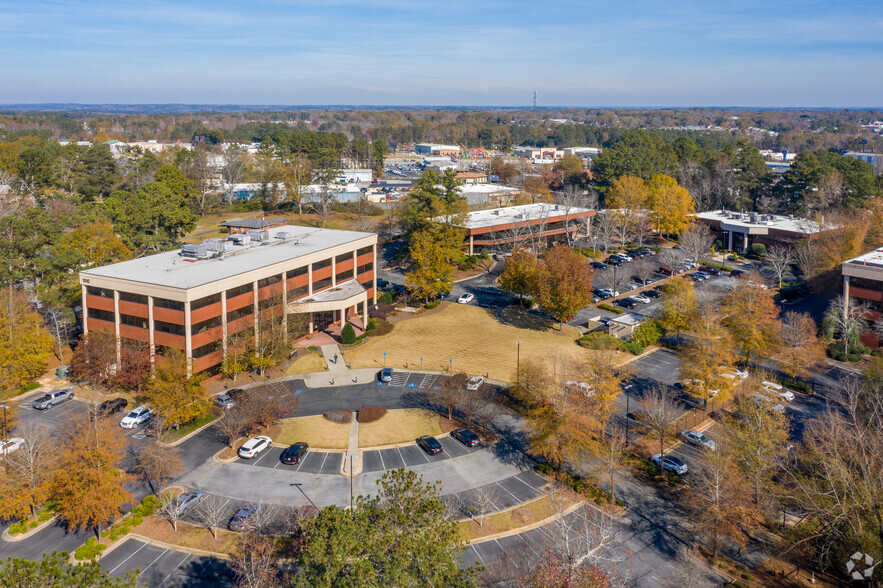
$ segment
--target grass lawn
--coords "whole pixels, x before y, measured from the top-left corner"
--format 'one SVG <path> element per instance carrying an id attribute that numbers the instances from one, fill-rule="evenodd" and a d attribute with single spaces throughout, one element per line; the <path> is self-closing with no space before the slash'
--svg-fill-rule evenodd
<path id="1" fill-rule="evenodd" d="M 393 368 L 416 367 L 431 370 L 446 370 L 452 358 L 453 371 L 479 375 L 489 374 L 489 378 L 506 382 L 514 382 L 516 378 L 517 341 L 521 341 L 520 350 L 521 361 L 534 360 L 547 361 L 552 357 L 577 361 L 592 352 L 578 346 L 574 341 L 580 337 L 576 328 L 564 324 L 562 332 L 557 330 L 557 323 L 537 317 L 515 307 L 506 308 L 502 319 L 508 324 L 500 324 L 496 318 L 496 313 L 480 307 L 442 302 L 441 311 L 398 322 L 391 334 L 370 338 L 367 343 L 347 352 L 346 357 L 354 368 L 378 368 L 383 366 L 383 353 L 387 352 L 386 365 Z"/>
<path id="2" fill-rule="evenodd" d="M 403 409 L 389 411 L 380 419 L 371 423 L 359 423 L 359 447 L 371 447 L 412 442 L 422 435 L 438 435 L 442 433 L 439 414 L 419 409 Z"/>
<path id="3" fill-rule="evenodd" d="M 463 540 L 470 540 L 520 528 L 545 519 L 555 515 L 557 511 L 556 507 L 551 498 L 547 495 L 508 511 L 484 517 L 481 525 L 475 520 L 459 521 L 458 526 Z M 558 495 L 558 509 L 564 510 L 576 503 L 575 499 Z"/>
<path id="4" fill-rule="evenodd" d="M 311 448 L 334 449 L 348 449 L 350 425 L 330 422 L 321 415 L 304 417 L 297 417 L 278 421 L 276 425 L 280 427 L 280 432 L 273 438 L 274 442 L 282 444 L 290 444 L 303 441 L 307 442 Z"/>
<path id="5" fill-rule="evenodd" d="M 324 371 L 326 364 L 322 354 L 318 352 L 307 353 L 300 350 L 296 359 L 286 369 L 286 375 L 291 375 L 304 374 Z"/>

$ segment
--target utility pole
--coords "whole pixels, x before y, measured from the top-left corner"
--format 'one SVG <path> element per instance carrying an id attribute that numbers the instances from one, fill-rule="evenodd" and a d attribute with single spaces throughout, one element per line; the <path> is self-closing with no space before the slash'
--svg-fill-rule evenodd
<path id="1" fill-rule="evenodd" d="M 517 364 L 516 381 L 516 385 L 520 385 L 520 347 L 521 341 L 517 341 L 516 343 L 517 347 Z"/>
<path id="2" fill-rule="evenodd" d="M 537 108 L 537 90 L 534 90 L 533 95 L 533 109 L 536 110 Z"/>

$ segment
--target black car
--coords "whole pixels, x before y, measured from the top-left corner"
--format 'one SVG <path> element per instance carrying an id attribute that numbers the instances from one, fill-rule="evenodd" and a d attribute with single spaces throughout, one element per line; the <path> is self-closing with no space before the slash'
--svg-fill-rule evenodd
<path id="1" fill-rule="evenodd" d="M 161 428 L 158 420 L 154 416 L 150 416 L 144 425 L 143 432 L 146 436 L 153 437 L 158 436 Z"/>
<path id="2" fill-rule="evenodd" d="M 602 300 L 609 298 L 609 297 L 608 293 L 603 291 L 603 290 L 596 288 L 595 287 L 592 291 L 594 295 L 595 296 Z"/>
<path id="3" fill-rule="evenodd" d="M 417 445 L 423 449 L 427 454 L 432 455 L 440 453 L 443 449 L 438 440 L 431 436 L 422 436 L 417 439 Z"/>
<path id="4" fill-rule="evenodd" d="M 389 286 L 390 283 L 387 281 L 382 279 L 378 279 L 377 282 L 377 287 L 380 289 L 384 289 Z"/>
<path id="5" fill-rule="evenodd" d="M 308 444 L 304 442 L 300 442 L 291 445 L 282 452 L 280 456 L 280 461 L 284 464 L 291 465 L 299 463 L 306 455 L 308 451 Z"/>
<path id="6" fill-rule="evenodd" d="M 601 270 L 606 270 L 608 266 L 602 262 L 594 261 L 590 263 L 590 267 Z"/>
<path id="7" fill-rule="evenodd" d="M 490 298 L 483 298 L 479 300 L 479 306 L 481 307 L 488 308 L 492 307 L 493 303 L 494 303 L 494 299 Z"/>
<path id="8" fill-rule="evenodd" d="M 615 304 L 622 307 L 630 309 L 636 307 L 638 303 L 634 300 L 630 298 L 621 298 L 623 299 L 616 300 Z"/>
<path id="9" fill-rule="evenodd" d="M 468 447 L 473 447 L 479 443 L 479 437 L 472 431 L 468 429 L 458 429 L 453 431 L 450 435 Z"/>
<path id="10" fill-rule="evenodd" d="M 642 294 L 650 298 L 658 298 L 662 295 L 661 294 L 660 292 L 654 289 L 649 290 L 645 291 Z"/>
<path id="11" fill-rule="evenodd" d="M 744 270 L 734 269 L 730 271 L 730 276 L 739 278 L 740 277 L 746 276 L 747 274 Z"/>
<path id="12" fill-rule="evenodd" d="M 613 266 L 618 267 L 624 264 L 624 260 L 623 260 L 619 258 L 609 258 L 606 260 L 608 264 Z"/>
<path id="13" fill-rule="evenodd" d="M 636 275 L 631 278 L 633 282 L 638 283 L 636 284 L 646 285 L 650 284 L 652 281 L 650 278 L 646 279 L 642 279 Z"/>
<path id="14" fill-rule="evenodd" d="M 128 401 L 124 398 L 117 398 L 100 403 L 96 410 L 96 418 L 105 418 L 126 408 Z"/>

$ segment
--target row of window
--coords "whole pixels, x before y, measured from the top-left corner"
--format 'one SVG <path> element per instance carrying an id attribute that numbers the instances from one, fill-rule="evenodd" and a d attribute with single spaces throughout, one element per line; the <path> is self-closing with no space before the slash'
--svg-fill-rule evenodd
<path id="1" fill-rule="evenodd" d="M 162 321 L 154 320 L 154 327 L 155 331 L 172 334 L 180 336 L 184 336 L 185 332 L 184 326 Z M 148 329 L 148 319 L 120 313 L 120 324 L 143 329 Z M 88 308 L 88 318 L 106 321 L 111 323 L 115 321 L 114 313 L 100 309 Z"/>

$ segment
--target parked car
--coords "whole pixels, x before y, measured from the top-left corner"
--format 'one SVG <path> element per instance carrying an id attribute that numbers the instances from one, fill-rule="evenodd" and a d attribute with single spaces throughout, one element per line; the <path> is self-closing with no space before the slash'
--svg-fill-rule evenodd
<path id="1" fill-rule="evenodd" d="M 629 255 L 625 253 L 619 253 L 615 255 L 617 256 L 621 259 L 626 262 L 632 262 L 634 258 Z"/>
<path id="2" fill-rule="evenodd" d="M 608 266 L 602 262 L 594 261 L 590 263 L 590 266 L 595 269 L 601 270 L 605 270 L 609 267 Z"/>
<path id="3" fill-rule="evenodd" d="M 0 457 L 7 455 L 15 451 L 21 447 L 25 441 L 23 438 L 12 438 L 5 440 L 0 440 Z"/>
<path id="4" fill-rule="evenodd" d="M 704 265 L 706 266 L 700 266 L 698 269 L 712 276 L 718 276 L 721 274 L 721 270 L 715 267 Z"/>
<path id="5" fill-rule="evenodd" d="M 731 278 L 732 277 L 741 278 L 747 275 L 745 271 L 737 269 L 733 269 L 730 273 Z"/>
<path id="6" fill-rule="evenodd" d="M 441 445 L 435 437 L 426 435 L 418 438 L 417 441 L 417 445 L 430 455 L 434 455 L 444 451 Z"/>
<path id="7" fill-rule="evenodd" d="M 769 289 L 767 288 L 769 287 L 765 284 L 753 281 L 754 280 L 748 280 L 747 284 L 752 287 L 756 287 L 765 290 Z"/>
<path id="8" fill-rule="evenodd" d="M 694 273 L 694 276 L 698 276 L 702 278 L 703 279 L 709 279 L 711 275 L 701 270 Z"/>
<path id="9" fill-rule="evenodd" d="M 639 303 L 648 304 L 652 301 L 650 298 L 644 295 L 640 294 L 636 294 L 631 296 L 631 298 Z"/>
<path id="10" fill-rule="evenodd" d="M 592 292 L 593 292 L 593 295 L 601 300 L 605 299 L 609 297 L 609 294 L 604 290 L 598 288 L 594 288 Z"/>
<path id="11" fill-rule="evenodd" d="M 572 380 L 570 381 L 565 381 L 564 384 L 565 389 L 572 392 L 577 392 L 581 393 L 587 397 L 592 397 L 595 393 L 593 386 L 586 382 L 580 381 Z"/>
<path id="12" fill-rule="evenodd" d="M 299 463 L 304 458 L 308 452 L 308 444 L 305 442 L 299 442 L 289 446 L 289 447 L 284 450 L 280 456 L 280 460 L 283 464 L 292 465 Z"/>
<path id="13" fill-rule="evenodd" d="M 117 398 L 105 401 L 98 405 L 96 409 L 96 418 L 105 418 L 126 408 L 129 402 L 124 398 Z"/>
<path id="14" fill-rule="evenodd" d="M 661 293 L 657 290 L 653 289 L 649 290 L 647 290 L 642 293 L 643 295 L 648 297 L 651 298 L 657 298 L 661 297 Z"/>
<path id="15" fill-rule="evenodd" d="M 681 476 L 685 475 L 688 470 L 687 466 L 683 461 L 676 457 L 668 455 L 655 454 L 650 459 L 651 462 L 660 467 L 665 471 L 669 471 Z"/>
<path id="16" fill-rule="evenodd" d="M 617 257 L 611 257 L 606 260 L 607 264 L 613 266 L 617 267 L 622 266 L 625 262 L 621 259 Z"/>
<path id="17" fill-rule="evenodd" d="M 616 305 L 626 308 L 631 309 L 637 306 L 638 302 L 629 297 L 627 298 L 620 299 L 615 302 Z"/>
<path id="18" fill-rule="evenodd" d="M 699 282 L 704 281 L 707 277 L 707 275 L 701 272 L 696 272 L 690 276 L 694 281 Z"/>
<path id="19" fill-rule="evenodd" d="M 378 372 L 378 378 L 380 382 L 384 382 L 386 383 L 391 382 L 393 372 L 392 368 L 384 368 Z"/>
<path id="20" fill-rule="evenodd" d="M 716 442 L 700 432 L 693 430 L 685 430 L 680 432 L 680 435 L 689 443 L 703 447 L 712 451 L 716 450 Z"/>
<path id="21" fill-rule="evenodd" d="M 272 442 L 270 436 L 260 436 L 254 437 L 245 442 L 239 449 L 238 454 L 240 458 L 251 459 L 270 446 Z"/>
<path id="22" fill-rule="evenodd" d="M 467 304 L 473 301 L 475 297 L 474 294 L 470 293 L 465 293 L 458 298 L 457 302 L 461 304 Z"/>
<path id="23" fill-rule="evenodd" d="M 636 275 L 631 277 L 632 281 L 638 284 L 642 285 L 646 285 L 652 283 L 652 279 L 651 278 L 643 279 Z"/>
<path id="24" fill-rule="evenodd" d="M 784 389 L 782 385 L 774 382 L 767 381 L 763 381 L 762 385 L 766 391 L 789 402 L 793 401 L 795 397 L 794 393 L 792 391 Z"/>
<path id="25" fill-rule="evenodd" d="M 628 413 L 627 418 L 637 422 L 645 422 L 648 417 L 647 412 L 641 409 L 636 410 Z"/>
<path id="26" fill-rule="evenodd" d="M 628 283 L 627 283 L 626 287 L 627 286 L 629 290 L 635 290 L 640 288 L 642 286 L 641 285 L 634 283 L 630 283 L 632 282 Z"/>
<path id="27" fill-rule="evenodd" d="M 479 437 L 472 431 L 468 429 L 459 429 L 452 431 L 451 436 L 459 441 L 468 447 L 473 447 L 479 443 Z"/>
<path id="28" fill-rule="evenodd" d="M 75 397 L 72 388 L 65 388 L 63 389 L 55 389 L 39 397 L 33 401 L 33 408 L 39 410 L 44 410 L 50 408 L 55 405 Z"/>
<path id="29" fill-rule="evenodd" d="M 377 281 L 377 285 L 379 289 L 384 289 L 389 286 L 389 282 L 387 280 L 379 279 Z"/>
<path id="30" fill-rule="evenodd" d="M 466 386 L 467 390 L 474 391 L 478 390 L 480 386 L 484 383 L 484 378 L 480 376 L 472 376 L 468 381 Z"/>
<path id="31" fill-rule="evenodd" d="M 668 266 L 660 266 L 659 267 L 657 271 L 662 274 L 665 275 L 669 276 L 674 275 L 678 273 L 675 269 Z"/>
<path id="32" fill-rule="evenodd" d="M 785 409 L 784 405 L 780 403 L 776 403 L 772 398 L 756 392 L 752 397 L 752 402 L 757 405 L 764 407 L 777 412 L 784 413 Z"/>
<path id="33" fill-rule="evenodd" d="M 135 428 L 146 421 L 152 414 L 152 410 L 145 405 L 140 405 L 128 413 L 120 422 L 121 427 L 130 429 Z"/>
<path id="34" fill-rule="evenodd" d="M 204 496 L 204 492 L 199 490 L 192 490 L 181 494 L 175 501 L 174 508 L 176 514 L 180 515 L 200 502 Z"/>
<path id="35" fill-rule="evenodd" d="M 251 524 L 256 513 L 259 509 L 261 505 L 250 505 L 239 510 L 230 521 L 227 526 L 229 530 L 238 532 L 245 531 Z"/>
<path id="36" fill-rule="evenodd" d="M 228 395 L 221 395 L 214 398 L 214 404 L 219 407 L 225 409 L 231 409 L 236 406 L 236 402 Z"/>
<path id="37" fill-rule="evenodd" d="M 155 437 L 159 435 L 161 427 L 159 421 L 155 415 L 151 415 L 145 422 L 143 432 L 146 436 Z"/>

